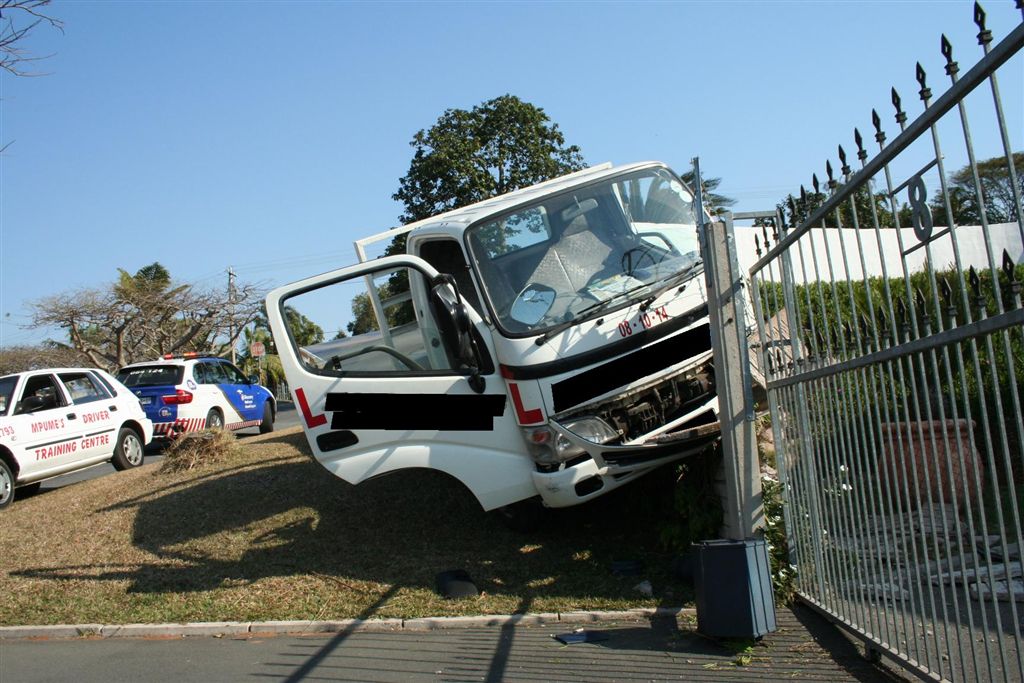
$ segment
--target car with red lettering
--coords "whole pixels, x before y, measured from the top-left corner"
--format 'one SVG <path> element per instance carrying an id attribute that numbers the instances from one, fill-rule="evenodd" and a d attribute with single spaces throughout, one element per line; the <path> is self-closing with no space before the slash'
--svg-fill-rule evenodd
<path id="1" fill-rule="evenodd" d="M 276 413 L 276 402 L 271 392 L 259 385 L 257 376 L 247 377 L 228 360 L 216 356 L 191 352 L 180 355 L 167 355 L 156 361 L 135 363 L 121 368 L 115 376 L 136 395 L 153 424 L 155 439 L 171 439 L 184 433 L 210 429 L 234 430 L 257 427 L 261 433 L 272 432 Z"/>
<path id="2" fill-rule="evenodd" d="M 145 446 L 153 439 L 153 423 L 146 415 L 137 397 L 116 379 L 103 370 L 82 368 L 56 368 L 30 371 L 0 377 L 0 509 L 13 502 L 16 488 L 24 492 L 38 488 L 42 480 L 110 461 L 117 470 L 133 468 L 143 464 Z"/>

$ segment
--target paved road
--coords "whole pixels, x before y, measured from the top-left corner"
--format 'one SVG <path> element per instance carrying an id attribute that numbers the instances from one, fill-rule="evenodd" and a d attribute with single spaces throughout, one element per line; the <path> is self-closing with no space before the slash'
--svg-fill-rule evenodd
<path id="1" fill-rule="evenodd" d="M 571 625 L 477 627 L 427 631 L 355 632 L 301 636 L 200 637 L 184 639 L 87 639 L 39 641 L 0 641 L 0 681 L 38 683 L 74 680 L 78 683 L 110 683 L 121 681 L 213 682 L 218 681 L 529 681 L 746 681 L 751 683 L 787 679 L 829 682 L 906 680 L 866 663 L 852 643 L 816 615 L 805 609 L 778 610 L 779 629 L 756 644 L 719 642 L 699 635 L 670 618 L 597 623 L 586 627 L 605 639 L 566 646 L 551 637 L 574 629 Z"/>
<path id="2" fill-rule="evenodd" d="M 58 489 L 71 484 L 116 473 L 115 469 L 108 462 L 94 467 L 66 474 L 43 482 L 40 493 L 50 490 Z M 295 426 L 300 424 L 300 418 L 292 402 L 280 402 L 274 429 L 283 429 Z M 152 446 L 147 449 L 145 461 L 146 464 L 159 462 L 163 457 L 160 446 Z M 238 437 L 243 440 L 247 437 L 258 434 L 258 428 L 237 431 Z"/>

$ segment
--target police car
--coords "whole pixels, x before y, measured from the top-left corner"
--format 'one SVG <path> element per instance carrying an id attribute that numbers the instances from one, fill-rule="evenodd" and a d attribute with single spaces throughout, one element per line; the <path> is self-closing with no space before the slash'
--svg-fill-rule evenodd
<path id="1" fill-rule="evenodd" d="M 113 377 L 100 369 L 58 368 L 24 372 L 0 377 L 0 509 L 14 501 L 15 486 L 25 490 L 37 488 L 42 480 L 108 461 L 119 471 L 141 465 L 144 457 L 144 447 L 153 438 L 153 424 L 146 416 L 137 398 Z"/>
<path id="2" fill-rule="evenodd" d="M 256 377 L 247 377 L 235 366 L 223 358 L 192 353 L 168 355 L 156 361 L 128 365 L 118 371 L 117 378 L 137 396 L 147 415 L 154 423 L 155 438 L 168 439 L 187 432 L 193 432 L 208 428 L 234 430 L 258 426 L 261 433 L 272 432 L 276 413 L 276 404 L 271 392 L 259 385 Z"/>

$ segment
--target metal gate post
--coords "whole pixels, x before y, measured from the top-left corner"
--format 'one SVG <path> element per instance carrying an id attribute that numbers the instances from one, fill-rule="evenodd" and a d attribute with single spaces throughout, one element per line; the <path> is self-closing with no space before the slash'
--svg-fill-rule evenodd
<path id="1" fill-rule="evenodd" d="M 704 261 L 715 375 L 722 439 L 724 482 L 722 538 L 740 540 L 751 538 L 764 524 L 759 464 L 756 444 L 750 364 L 744 301 L 744 281 L 738 265 L 731 213 L 726 213 L 724 222 L 708 222 L 703 213 L 703 200 L 698 160 L 694 158 L 696 203 L 701 224 L 700 237 Z"/>

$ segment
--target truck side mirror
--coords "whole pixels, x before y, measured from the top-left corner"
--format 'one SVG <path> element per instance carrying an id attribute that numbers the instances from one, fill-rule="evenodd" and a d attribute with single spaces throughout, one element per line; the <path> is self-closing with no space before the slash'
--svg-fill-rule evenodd
<path id="1" fill-rule="evenodd" d="M 484 390 L 485 382 L 480 372 L 480 359 L 477 347 L 472 335 L 472 327 L 469 316 L 454 279 L 451 275 L 441 274 L 433 280 L 430 298 L 430 304 L 445 346 L 456 365 L 468 368 L 471 372 L 469 380 L 471 388 L 479 394 Z"/>

